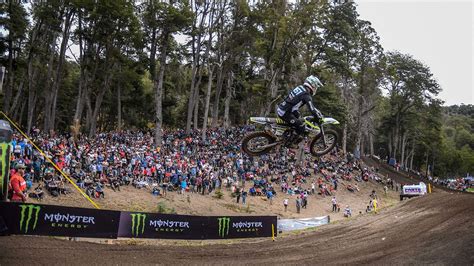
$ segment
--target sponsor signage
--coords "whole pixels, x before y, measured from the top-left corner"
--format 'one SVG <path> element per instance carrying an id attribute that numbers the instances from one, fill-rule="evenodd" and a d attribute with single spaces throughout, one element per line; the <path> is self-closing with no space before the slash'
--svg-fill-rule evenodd
<path id="1" fill-rule="evenodd" d="M 47 205 L 4 202 L 0 202 L 0 215 L 5 221 L 9 234 L 38 235 L 82 237 L 109 238 L 125 237 L 130 238 L 183 239 L 217 239 L 240 238 L 267 237 L 276 236 L 277 226 L 277 216 L 195 216 L 136 212 L 125 212 Z"/>
<path id="2" fill-rule="evenodd" d="M 118 211 L 113 211 L 67 207 L 48 205 L 26 204 L 18 203 L 0 203 L 0 214 L 4 219 L 10 234 L 41 235 L 78 237 L 113 238 L 117 237 L 120 214 Z"/>
<path id="3" fill-rule="evenodd" d="M 421 182 L 417 185 L 404 185 L 402 190 L 402 194 L 407 195 L 421 195 L 426 194 L 426 185 L 422 182 Z"/>
<path id="4" fill-rule="evenodd" d="M 266 237 L 272 237 L 272 225 L 276 237 L 277 225 L 277 220 L 276 216 L 217 216 L 215 217 L 209 217 L 206 238 L 209 239 L 243 238 Z"/>
<path id="5" fill-rule="evenodd" d="M 133 212 L 121 212 L 120 223 L 118 235 L 120 237 L 149 238 L 180 239 L 203 239 L 202 231 L 207 217 L 180 215 L 149 213 Z"/>

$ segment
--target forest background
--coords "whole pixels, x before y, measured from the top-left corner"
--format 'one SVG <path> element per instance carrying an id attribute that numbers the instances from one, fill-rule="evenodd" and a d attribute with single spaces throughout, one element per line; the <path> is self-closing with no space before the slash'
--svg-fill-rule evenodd
<path id="1" fill-rule="evenodd" d="M 351 1 L 334 3 L 326 1 L 227 1 L 192 0 L 188 1 L 58 0 L 54 1 L 2 1 L 0 21 L 0 60 L 6 71 L 0 96 L 1 109 L 8 114 L 28 132 L 36 127 L 46 132 L 67 132 L 92 136 L 99 132 L 129 129 L 147 130 L 155 134 L 155 144 L 161 141 L 164 128 L 190 130 L 234 126 L 247 123 L 249 116 L 274 116 L 274 100 L 302 82 L 307 75 L 318 75 L 325 85 L 313 99 L 324 115 L 333 117 L 342 122 L 338 130 L 341 136 L 340 148 L 345 152 L 376 155 L 382 158 L 394 158 L 404 167 L 444 178 L 462 176 L 474 172 L 474 105 L 443 106 L 443 101 L 436 97 L 441 89 L 429 67 L 410 55 L 383 49 L 376 31 L 369 22 L 359 18 L 356 4 Z"/>

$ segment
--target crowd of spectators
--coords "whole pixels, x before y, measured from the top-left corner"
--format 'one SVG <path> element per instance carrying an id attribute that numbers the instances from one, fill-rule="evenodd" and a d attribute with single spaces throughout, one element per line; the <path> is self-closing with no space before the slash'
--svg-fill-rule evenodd
<path id="1" fill-rule="evenodd" d="M 474 192 L 474 177 L 470 176 L 463 177 L 449 178 L 444 178 L 434 177 L 427 173 L 423 173 L 419 171 L 407 168 L 402 166 L 398 163 L 391 165 L 395 171 L 403 171 L 408 174 L 409 177 L 415 177 L 423 181 L 437 185 L 443 186 L 449 189 L 461 191 Z"/>
<path id="2" fill-rule="evenodd" d="M 205 140 L 201 140 L 201 133 L 198 129 L 188 134 L 181 130 L 164 130 L 162 146 L 156 147 L 152 133 L 146 132 L 118 132 L 102 133 L 92 138 L 81 136 L 76 139 L 68 135 L 47 135 L 36 131 L 31 138 L 60 169 L 91 197 L 104 199 L 110 191 L 120 192 L 120 186 L 132 186 L 139 190 L 145 190 L 157 196 L 166 196 L 166 192 L 209 194 L 216 190 L 225 188 L 231 191 L 237 202 L 245 204 L 247 196 L 259 196 L 267 199 L 271 203 L 277 193 L 297 196 L 297 209 L 308 207 L 308 195 L 333 196 L 338 189 L 345 189 L 356 194 L 359 190 L 358 182 L 372 180 L 383 182 L 375 170 L 363 167 L 359 161 L 338 155 L 335 149 L 330 156 L 319 158 L 308 156 L 301 163 L 296 163 L 296 154 L 290 150 L 282 149 L 278 152 L 256 157 L 248 157 L 240 151 L 240 142 L 245 133 L 255 129 L 249 125 L 224 129 L 211 129 L 207 131 Z M 14 134 L 11 169 L 13 174 L 16 164 L 26 165 L 25 178 L 28 188 L 34 188 L 30 196 L 40 199 L 44 197 L 43 187 L 52 196 L 56 197 L 70 192 L 63 175 L 25 140 Z"/>

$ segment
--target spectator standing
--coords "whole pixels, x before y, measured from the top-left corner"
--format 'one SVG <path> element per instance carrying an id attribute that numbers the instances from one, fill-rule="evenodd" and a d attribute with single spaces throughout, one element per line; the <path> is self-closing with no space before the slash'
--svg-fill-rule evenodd
<path id="1" fill-rule="evenodd" d="M 285 212 L 287 211 L 288 203 L 289 202 L 288 198 L 285 198 L 283 201 L 284 208 Z"/>
<path id="2" fill-rule="evenodd" d="M 241 195 L 240 191 L 241 190 L 237 189 L 236 194 L 236 203 L 239 203 Z"/>
<path id="3" fill-rule="evenodd" d="M 332 212 L 337 212 L 337 201 L 335 195 L 332 199 Z"/>
<path id="4" fill-rule="evenodd" d="M 9 194 L 11 195 L 11 201 L 18 202 L 26 202 L 27 198 L 25 193 L 26 191 L 27 185 L 26 187 L 26 182 L 23 178 L 26 166 L 23 164 L 18 163 L 15 168 L 17 170 L 10 180 L 10 190 Z"/>
<path id="5" fill-rule="evenodd" d="M 296 207 L 298 215 L 300 212 L 300 210 L 302 203 L 300 196 L 297 196 L 296 203 Z"/>
<path id="6" fill-rule="evenodd" d="M 372 201 L 374 212 L 375 213 L 377 213 L 377 199 L 374 198 Z"/>
<path id="7" fill-rule="evenodd" d="M 246 202 L 247 192 L 246 191 L 242 191 L 242 202 L 245 206 Z"/>

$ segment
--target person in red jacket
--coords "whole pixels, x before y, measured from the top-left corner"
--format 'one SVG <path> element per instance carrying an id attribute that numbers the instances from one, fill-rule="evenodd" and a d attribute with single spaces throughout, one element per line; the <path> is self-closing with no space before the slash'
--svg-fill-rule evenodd
<path id="1" fill-rule="evenodd" d="M 16 173 L 11 177 L 10 182 L 10 186 L 11 188 L 10 193 L 12 193 L 11 200 L 11 201 L 18 202 L 26 202 L 26 194 L 23 192 L 26 192 L 27 187 L 26 182 L 23 177 L 24 176 L 25 168 L 26 168 L 24 164 L 17 164 L 15 168 L 17 169 Z"/>

